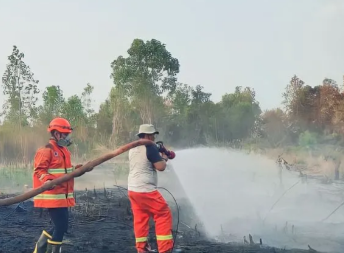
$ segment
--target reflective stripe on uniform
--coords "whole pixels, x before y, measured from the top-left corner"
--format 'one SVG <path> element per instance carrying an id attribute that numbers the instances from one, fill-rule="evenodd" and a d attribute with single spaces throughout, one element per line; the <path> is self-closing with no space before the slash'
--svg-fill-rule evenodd
<path id="1" fill-rule="evenodd" d="M 158 235 L 157 234 L 156 239 L 161 241 L 166 240 L 172 240 L 173 238 L 172 234 L 170 235 Z"/>
<path id="2" fill-rule="evenodd" d="M 63 242 L 53 241 L 49 239 L 46 241 L 50 244 L 57 245 L 61 245 L 62 243 Z"/>
<path id="3" fill-rule="evenodd" d="M 62 168 L 50 168 L 52 169 L 48 169 L 48 173 L 51 174 L 62 174 L 66 172 L 65 169 Z M 67 168 L 66 171 L 67 169 L 67 174 L 70 173 L 72 173 L 74 171 L 74 167 L 70 167 L 72 168 Z"/>
<path id="4" fill-rule="evenodd" d="M 43 230 L 43 234 L 49 238 L 50 239 L 52 239 L 52 235 L 50 235 L 47 231 Z"/>
<path id="5" fill-rule="evenodd" d="M 53 200 L 58 199 L 56 200 L 62 199 L 66 199 L 66 194 L 40 194 L 36 196 L 35 195 L 34 199 L 39 200 Z M 68 193 L 67 198 L 74 198 L 74 193 Z"/>
<path id="6" fill-rule="evenodd" d="M 136 238 L 136 239 L 137 244 L 139 242 L 146 242 L 148 239 L 148 237 L 139 237 L 141 238 Z"/>

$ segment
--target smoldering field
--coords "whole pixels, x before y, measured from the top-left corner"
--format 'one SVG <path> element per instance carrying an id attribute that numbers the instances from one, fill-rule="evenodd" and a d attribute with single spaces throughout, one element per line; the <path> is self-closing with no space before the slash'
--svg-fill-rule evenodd
<path id="1" fill-rule="evenodd" d="M 193 229 L 197 223 L 197 229 L 206 233 L 209 238 L 225 242 L 235 242 L 242 243 L 244 236 L 252 235 L 254 240 L 257 244 L 261 238 L 264 245 L 289 249 L 295 248 L 302 249 L 308 249 L 308 245 L 321 252 L 344 252 L 344 205 L 329 218 L 322 222 L 330 213 L 344 201 L 344 184 L 337 182 L 329 184 L 323 184 L 320 179 L 302 178 L 298 172 L 283 169 L 281 175 L 275 160 L 271 160 L 263 156 L 248 154 L 232 150 L 215 148 L 198 148 L 177 151 L 177 158 L 169 163 L 169 168 L 164 172 L 159 174 L 159 185 L 167 188 L 176 198 L 181 207 L 179 229 L 189 231 L 185 226 Z M 126 187 L 127 176 L 124 164 L 115 163 L 111 161 L 76 179 L 76 190 L 111 188 L 117 185 Z M 21 179 L 17 187 L 11 184 L 11 188 L 6 187 L 6 193 L 10 189 L 14 192 L 22 191 L 22 184 L 32 185 L 31 172 L 28 177 Z M 161 189 L 162 193 L 175 210 L 172 197 Z"/>
<path id="2" fill-rule="evenodd" d="M 323 184 L 317 179 L 302 180 L 299 173 L 294 171 L 282 170 L 281 176 L 275 161 L 262 156 L 242 153 L 237 151 L 214 148 L 198 148 L 179 151 L 177 157 L 172 163 L 173 169 L 184 191 L 205 228 L 209 238 L 219 238 L 223 241 L 243 241 L 243 236 L 251 234 L 256 242 L 261 238 L 264 244 L 277 247 L 308 249 L 308 245 L 317 250 L 327 252 L 343 252 L 344 246 L 344 206 L 326 220 L 322 222 L 344 199 L 343 191 L 344 185 L 340 183 Z"/>

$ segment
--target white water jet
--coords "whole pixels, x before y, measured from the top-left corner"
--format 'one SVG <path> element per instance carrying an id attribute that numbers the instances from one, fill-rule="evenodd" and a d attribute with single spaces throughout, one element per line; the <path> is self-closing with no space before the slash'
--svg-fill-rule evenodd
<path id="1" fill-rule="evenodd" d="M 344 208 L 339 210 L 323 223 L 320 222 L 343 201 L 342 194 L 344 188 L 339 185 L 323 185 L 316 181 L 307 179 L 307 183 L 299 182 L 283 196 L 270 212 L 271 207 L 285 191 L 301 179 L 298 173 L 284 170 L 282 174 L 282 185 L 280 184 L 279 169 L 275 162 L 265 157 L 236 151 L 216 148 L 197 148 L 179 151 L 175 160 L 171 162 L 174 170 L 187 196 L 204 225 L 209 236 L 214 238 L 220 234 L 221 225 L 225 232 L 230 235 L 233 241 L 242 241 L 243 236 L 252 235 L 256 243 L 261 237 L 264 244 L 277 247 L 296 248 L 308 249 L 308 244 L 318 250 L 329 252 L 343 252 L 344 246 Z"/>

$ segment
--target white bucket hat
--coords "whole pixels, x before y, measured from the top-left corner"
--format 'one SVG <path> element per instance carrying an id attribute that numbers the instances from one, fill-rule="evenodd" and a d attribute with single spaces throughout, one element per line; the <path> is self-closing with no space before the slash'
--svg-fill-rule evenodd
<path id="1" fill-rule="evenodd" d="M 150 124 L 141 124 L 139 128 L 139 133 L 138 131 L 137 136 L 141 134 L 159 134 L 159 132 L 155 129 L 154 125 Z"/>

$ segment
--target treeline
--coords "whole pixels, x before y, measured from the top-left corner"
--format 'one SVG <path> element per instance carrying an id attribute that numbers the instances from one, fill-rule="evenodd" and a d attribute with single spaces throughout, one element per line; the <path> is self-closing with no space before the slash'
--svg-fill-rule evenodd
<path id="1" fill-rule="evenodd" d="M 88 83 L 80 93 L 66 98 L 59 86 L 49 86 L 40 91 L 38 81 L 24 61 L 24 54 L 14 45 L 12 54 L 8 58 L 8 64 L 2 79 L 2 86 L 5 97 L 2 108 L 0 131 L 0 164 L 16 161 L 30 162 L 37 147 L 46 143 L 48 135 L 45 129 L 52 118 L 58 116 L 67 117 L 75 128 L 73 135 L 74 144 L 71 149 L 74 155 L 84 155 L 103 147 L 112 148 L 134 139 L 139 125 L 143 123 L 151 123 L 161 130 L 161 139 L 172 146 L 185 147 L 200 145 L 228 145 L 239 147 L 245 145 L 258 146 L 262 148 L 274 148 L 289 145 L 301 145 L 310 147 L 323 142 L 341 145 L 342 141 L 344 98 L 338 86 L 332 79 L 324 79 L 322 85 L 312 87 L 307 85 L 299 78 L 294 76 L 286 87 L 283 97 L 285 108 L 262 112 L 253 89 L 249 87 L 236 87 L 233 92 L 224 94 L 220 102 L 216 103 L 211 100 L 211 93 L 206 92 L 201 85 L 193 86 L 178 82 L 179 62 L 160 41 L 153 39 L 149 41 L 135 39 L 127 52 L 128 57 L 120 56 L 111 63 L 113 84 L 108 97 L 101 105 L 97 113 L 92 108 L 92 95 L 94 87 Z M 36 105 L 40 98 L 42 106 Z"/>

